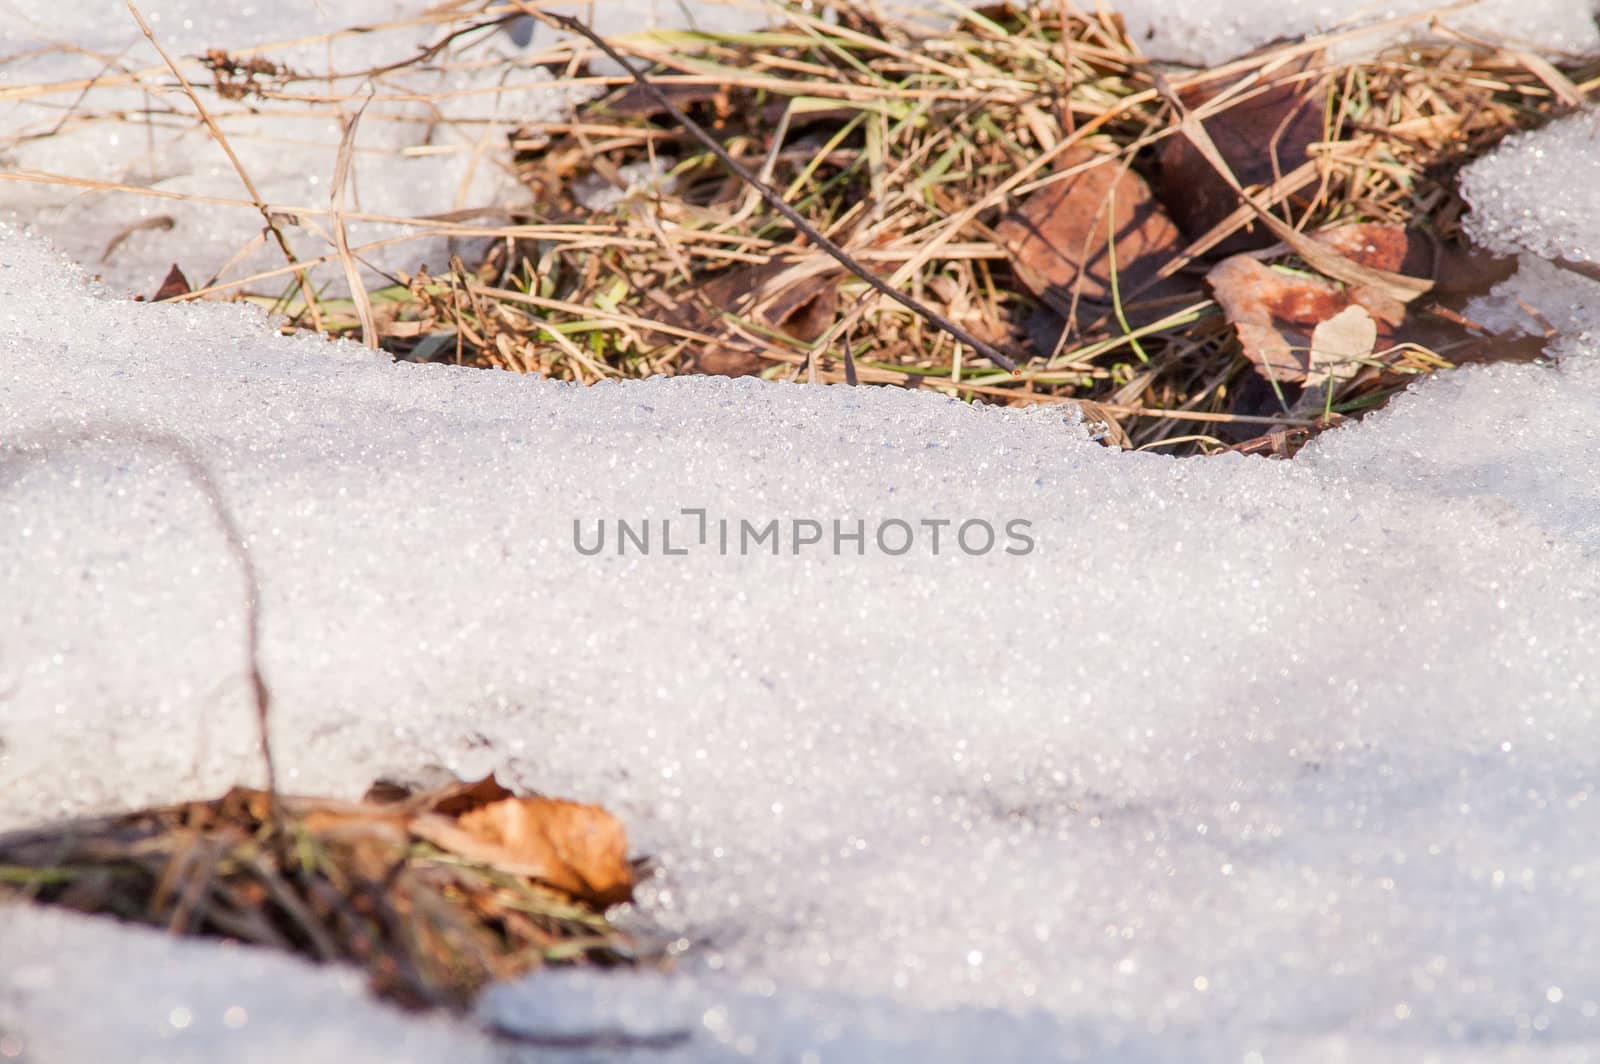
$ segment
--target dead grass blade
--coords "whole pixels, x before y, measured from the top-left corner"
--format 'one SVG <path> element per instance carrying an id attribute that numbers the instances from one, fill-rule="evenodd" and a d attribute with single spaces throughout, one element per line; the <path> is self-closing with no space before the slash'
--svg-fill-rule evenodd
<path id="1" fill-rule="evenodd" d="M 520 0 L 514 0 L 527 14 L 586 37 L 629 73 L 673 118 L 745 184 L 756 190 L 770 206 L 842 265 L 881 294 L 896 301 L 1000 366 L 1016 374 L 1020 372 L 1015 362 L 997 348 L 884 281 L 842 247 L 813 227 L 772 188 L 739 162 L 615 49 L 578 20 L 570 17 L 541 11 Z"/>
<path id="2" fill-rule="evenodd" d="M 344 205 L 356 132 L 371 96 L 345 123 L 337 156 L 330 203 L 330 222 L 347 285 L 354 300 L 361 327 L 362 342 L 374 351 L 379 348 L 379 334 L 369 295 L 361 277 L 360 269 L 350 249 L 344 214 Z"/>

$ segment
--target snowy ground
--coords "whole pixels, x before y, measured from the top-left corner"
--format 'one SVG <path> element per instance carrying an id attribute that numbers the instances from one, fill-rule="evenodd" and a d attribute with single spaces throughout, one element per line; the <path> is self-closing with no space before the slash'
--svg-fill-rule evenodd
<path id="1" fill-rule="evenodd" d="M 677 976 L 544 975 L 488 995 L 483 1018 L 548 1035 L 614 1033 L 687 1039 L 643 1059 L 940 1060 L 1585 1060 L 1600 1055 L 1600 743 L 1600 287 L 1535 257 L 1481 313 L 1518 328 L 1521 297 L 1565 330 L 1554 364 L 1474 368 L 1429 381 L 1363 424 L 1324 435 L 1292 463 L 1117 454 L 1098 446 L 1058 410 L 994 411 L 896 391 L 686 380 L 579 388 L 503 375 L 387 363 L 359 350 L 280 338 L 237 307 L 135 305 L 96 291 L 35 237 L 4 227 L 0 248 L 0 646 L 0 830 L 48 817 L 207 794 L 258 774 L 240 682 L 239 582 L 203 504 L 177 467 L 133 438 L 167 432 L 204 452 L 246 531 L 262 579 L 264 647 L 279 761 L 297 792 L 356 795 L 378 774 L 434 763 L 609 805 L 662 868 L 628 918 L 687 946 Z M 366 1000 L 355 975 L 50 913 L 0 911 L 0 1060 L 505 1059 L 468 1026 L 399 1016 Z M 1509 144 L 1468 179 L 1482 236 L 1579 261 L 1600 253 L 1600 217 L 1568 189 L 1600 164 L 1589 116 Z M 585 555 L 573 546 L 573 521 L 669 519 L 684 556 Z M 711 520 L 783 521 L 781 554 L 722 552 L 680 510 L 704 507 Z M 1002 532 L 996 549 L 973 556 L 918 522 L 986 520 Z M 887 557 L 871 534 L 893 518 L 917 532 L 909 552 Z M 863 556 L 830 550 L 833 521 L 868 529 Z M 69 249 L 101 240 L 65 214 L 45 226 Z M 795 520 L 821 523 L 825 545 L 792 552 Z M 1006 554 L 1008 521 L 1027 521 L 1032 551 Z M 104 436 L 93 445 L 35 446 L 60 430 Z"/>
<path id="2" fill-rule="evenodd" d="M 445 37 L 448 10 L 430 18 L 421 0 L 284 0 L 217 4 L 186 0 L 143 0 L 137 6 L 166 52 L 182 61 L 218 48 L 246 61 L 257 52 L 305 76 L 269 97 L 228 101 L 207 92 L 202 98 L 264 201 L 272 205 L 299 258 L 312 261 L 332 251 L 327 214 L 344 123 L 364 107 L 355 137 L 346 209 L 350 244 L 375 268 L 414 271 L 420 261 L 442 270 L 466 237 L 439 237 L 440 222 L 495 224 L 527 200 L 505 168 L 505 136 L 523 123 L 564 118 L 573 100 L 589 92 L 552 88 L 549 70 L 516 62 L 536 58 L 555 40 L 550 30 L 527 23 L 463 35 L 429 63 L 385 71 Z M 151 294 L 174 261 L 195 281 L 238 279 L 282 265 L 281 253 L 261 240 L 262 219 L 233 167 L 120 0 L 0 0 L 0 126 L 0 169 L 30 180 L 0 182 L 0 217 L 37 225 L 64 251 L 115 287 Z M 684 22 L 683 5 L 674 0 L 605 0 L 556 8 L 583 16 L 602 32 L 619 33 Z M 719 25 L 753 24 L 758 13 L 717 8 Z M 190 63 L 186 75 L 204 90 L 213 77 Z M 320 282 L 343 283 L 333 264 L 313 271 Z M 144 195 L 106 189 L 106 184 L 148 190 Z"/>

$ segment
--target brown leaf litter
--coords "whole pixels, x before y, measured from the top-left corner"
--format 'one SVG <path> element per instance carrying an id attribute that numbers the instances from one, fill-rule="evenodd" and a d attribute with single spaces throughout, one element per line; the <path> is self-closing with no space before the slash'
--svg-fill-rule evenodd
<path id="1" fill-rule="evenodd" d="M 1409 46 L 1358 62 L 1332 62 L 1318 41 L 1281 42 L 1211 72 L 1156 68 L 1142 61 L 1116 18 L 997 6 L 989 14 L 1005 36 L 964 25 L 952 40 L 922 39 L 907 26 L 866 26 L 828 40 L 866 65 L 851 73 L 825 47 L 729 38 L 697 44 L 693 72 L 656 52 L 654 82 L 762 170 L 825 231 L 957 322 L 966 315 L 998 326 L 980 334 L 1009 349 L 1026 342 L 1035 360 L 1010 381 L 960 347 L 885 309 L 847 271 L 797 267 L 817 253 L 805 232 L 787 232 L 748 210 L 749 190 L 692 165 L 693 148 L 650 94 L 630 85 L 588 112 L 619 139 L 630 116 L 647 125 L 638 149 L 620 147 L 611 164 L 667 151 L 677 160 L 681 194 L 654 203 L 661 222 L 698 235 L 672 252 L 690 262 L 689 290 L 647 254 L 614 257 L 611 275 L 628 277 L 643 301 L 675 309 L 657 317 L 697 336 L 673 341 L 666 364 L 681 372 L 791 374 L 804 365 L 822 381 L 895 382 L 993 401 L 1077 401 L 1119 446 L 1198 440 L 1200 451 L 1247 440 L 1252 450 L 1284 454 L 1306 433 L 1376 406 L 1414 378 L 1486 350 L 1482 336 L 1462 330 L 1453 268 L 1465 255 L 1451 175 L 1496 134 L 1540 122 L 1576 98 L 1551 89 L 1551 71 L 1513 53 L 1460 44 Z M 1596 83 L 1557 72 L 1556 86 Z M 968 76 L 988 85 L 977 103 Z M 707 80 L 709 70 L 750 72 Z"/>
<path id="2" fill-rule="evenodd" d="M 1310 52 L 1282 64 L 1263 69 L 1257 84 L 1241 86 L 1239 77 L 1221 76 L 1192 82 L 1176 94 L 1186 107 L 1204 112 L 1209 104 L 1219 108 L 1200 121 L 1231 171 L 1243 186 L 1270 186 L 1305 163 L 1311 146 L 1322 139 L 1324 131 L 1323 78 L 1317 71 L 1323 60 L 1319 52 Z M 1186 237 L 1196 240 L 1238 210 L 1240 197 L 1188 137 L 1174 136 L 1163 140 L 1158 157 L 1163 202 Z M 1250 220 L 1211 251 L 1223 255 L 1268 246 L 1276 238 Z M 1272 48 L 1254 54 L 1268 57 Z"/>
<path id="3" fill-rule="evenodd" d="M 0 835 L 0 896 L 59 906 L 195 935 L 275 947 L 321 962 L 351 963 L 365 968 L 375 992 L 403 1006 L 465 1009 L 482 986 L 551 963 L 634 964 L 650 957 L 605 919 L 606 908 L 630 899 L 635 873 L 622 823 L 601 807 L 538 796 L 516 796 L 492 777 L 416 793 L 400 785 L 379 784 L 360 802 L 282 796 L 238 787 L 215 801 L 194 801 Z"/>

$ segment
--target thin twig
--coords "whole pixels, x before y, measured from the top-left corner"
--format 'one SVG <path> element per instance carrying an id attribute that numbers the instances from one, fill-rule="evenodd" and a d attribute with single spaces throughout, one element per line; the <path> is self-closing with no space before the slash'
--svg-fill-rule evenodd
<path id="1" fill-rule="evenodd" d="M 756 190 L 769 205 L 821 249 L 879 293 L 892 299 L 1014 375 L 1021 375 L 1017 363 L 998 349 L 912 297 L 890 286 L 842 247 L 812 226 L 772 188 L 731 155 L 714 137 L 686 114 L 644 74 L 637 69 L 619 52 L 583 23 L 572 17 L 539 10 L 523 0 L 512 0 L 528 15 L 585 37 L 627 72 L 646 94 L 742 181 Z"/>

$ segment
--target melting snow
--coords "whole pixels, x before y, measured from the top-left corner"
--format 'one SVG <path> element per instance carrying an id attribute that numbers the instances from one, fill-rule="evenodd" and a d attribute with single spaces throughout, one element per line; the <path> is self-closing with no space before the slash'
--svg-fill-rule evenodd
<path id="1" fill-rule="evenodd" d="M 996 411 L 912 393 L 695 379 L 578 388 L 493 373 L 391 364 L 352 347 L 281 337 L 239 307 L 133 305 L 96 290 L 36 237 L 0 227 L 0 780 L 0 826 L 207 794 L 259 775 L 240 681 L 239 580 L 197 491 L 139 435 L 172 434 L 204 454 L 245 531 L 263 582 L 263 650 L 279 764 L 296 792 L 358 795 L 375 775 L 430 763 L 607 804 L 661 866 L 626 919 L 684 945 L 677 975 L 543 974 L 485 997 L 483 1019 L 548 1035 L 620 1034 L 663 1045 L 645 1059 L 1125 1059 L 1578 1060 L 1600 1053 L 1600 753 L 1600 462 L 1595 282 L 1532 257 L 1496 297 L 1507 315 L 1520 297 L 1564 328 L 1556 363 L 1469 368 L 1426 382 L 1362 424 L 1326 434 L 1290 464 L 1238 457 L 1193 462 L 1102 449 L 1062 410 Z M 494 1059 L 498 1051 L 462 1025 L 398 1016 L 364 999 L 355 975 L 51 913 L 0 911 L 0 1044 L 39 1059 Z M 1471 171 L 1479 231 L 1543 254 L 1589 259 L 1600 245 L 1600 215 L 1575 209 L 1555 245 L 1519 214 L 1529 179 L 1556 201 L 1594 164 L 1592 143 L 1553 126 Z M 617 521 L 652 526 L 652 551 L 617 552 Z M 742 549 L 742 527 L 775 521 L 778 551 Z M 595 557 L 573 542 L 603 520 L 613 536 Z M 1564 161 L 1535 171 L 1505 159 L 1542 150 Z"/>

